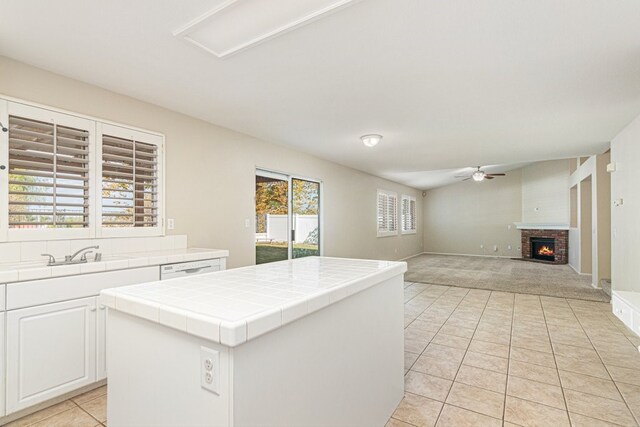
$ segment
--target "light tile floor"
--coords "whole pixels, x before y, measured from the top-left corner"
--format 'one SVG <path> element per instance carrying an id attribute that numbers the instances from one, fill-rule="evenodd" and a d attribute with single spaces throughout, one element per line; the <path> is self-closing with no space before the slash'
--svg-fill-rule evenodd
<path id="1" fill-rule="evenodd" d="M 6 427 L 24 427 L 28 426 L 39 427 L 87 427 L 106 426 L 106 408 L 107 390 L 106 385 L 85 393 L 14 421 L 6 425 Z"/>
<path id="2" fill-rule="evenodd" d="M 640 340 L 612 315 L 610 304 L 568 299 L 416 283 L 405 283 L 405 395 L 386 427 L 429 426 L 585 426 L 637 425 L 640 418 L 640 355 L 636 347 Z M 8 426 L 65 426 L 90 427 L 106 425 L 106 386 L 15 421 Z"/>
<path id="3" fill-rule="evenodd" d="M 405 395 L 386 427 L 417 426 L 582 426 L 637 425 L 640 418 L 640 355 L 637 348 L 640 340 L 611 313 L 611 306 L 607 303 L 416 283 L 405 283 Z"/>

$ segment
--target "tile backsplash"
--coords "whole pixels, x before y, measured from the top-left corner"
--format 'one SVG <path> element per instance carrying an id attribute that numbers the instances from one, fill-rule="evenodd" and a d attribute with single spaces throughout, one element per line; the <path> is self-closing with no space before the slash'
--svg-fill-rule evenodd
<path id="1" fill-rule="evenodd" d="M 96 251 L 105 254 L 114 254 L 179 249 L 187 249 L 187 235 L 173 235 L 172 236 L 150 237 L 85 239 L 63 240 L 12 242 L 0 243 L 0 263 L 11 263 L 44 259 L 40 254 L 49 253 L 57 258 L 69 255 L 80 249 L 85 247 L 98 245 L 101 247 Z"/>

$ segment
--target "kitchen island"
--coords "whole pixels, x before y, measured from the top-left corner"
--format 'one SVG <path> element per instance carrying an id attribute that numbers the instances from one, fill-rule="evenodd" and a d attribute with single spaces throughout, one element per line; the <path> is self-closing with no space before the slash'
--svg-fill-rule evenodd
<path id="1" fill-rule="evenodd" d="M 107 365 L 109 374 L 108 415 L 109 426 L 249 426 L 303 426 L 314 425 L 383 426 L 403 396 L 403 275 L 406 270 L 406 263 L 319 257 L 310 257 L 101 291 L 101 301 L 109 308 L 107 332 Z"/>

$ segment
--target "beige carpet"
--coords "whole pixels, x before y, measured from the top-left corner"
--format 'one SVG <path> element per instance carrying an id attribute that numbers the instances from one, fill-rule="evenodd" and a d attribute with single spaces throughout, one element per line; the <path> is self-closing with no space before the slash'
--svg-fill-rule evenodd
<path id="1" fill-rule="evenodd" d="M 596 289 L 591 286 L 591 277 L 578 274 L 567 265 L 554 265 L 501 258 L 493 258 L 447 255 L 438 255 L 424 254 L 408 260 L 408 271 L 405 276 L 406 281 L 500 291 L 578 299 L 602 302 L 609 302 L 609 296 L 600 289 Z"/>

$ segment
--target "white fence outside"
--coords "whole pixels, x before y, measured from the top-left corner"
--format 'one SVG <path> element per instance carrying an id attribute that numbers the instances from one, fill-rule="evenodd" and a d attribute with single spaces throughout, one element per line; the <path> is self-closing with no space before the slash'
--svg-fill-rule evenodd
<path id="1" fill-rule="evenodd" d="M 267 240 L 274 241 L 288 241 L 288 215 L 272 215 L 266 214 L 266 236 L 260 238 Z M 296 231 L 295 239 L 295 243 L 303 243 L 318 226 L 318 215 L 299 215 L 293 214 L 293 224 Z"/>

